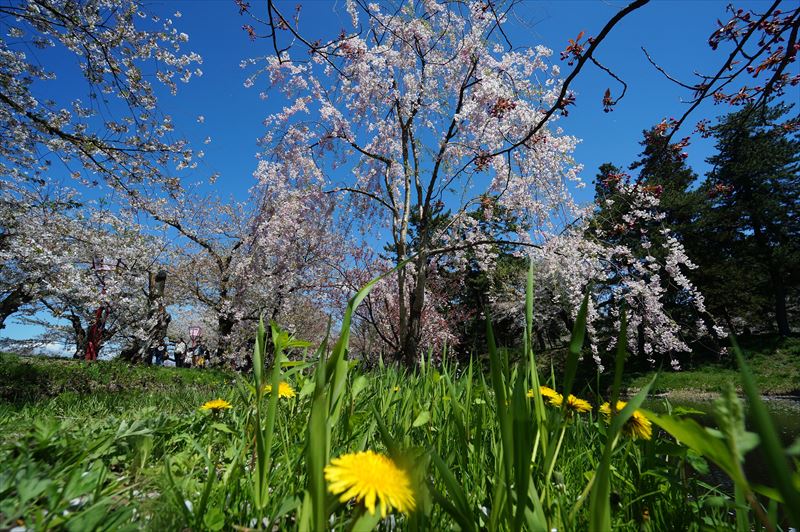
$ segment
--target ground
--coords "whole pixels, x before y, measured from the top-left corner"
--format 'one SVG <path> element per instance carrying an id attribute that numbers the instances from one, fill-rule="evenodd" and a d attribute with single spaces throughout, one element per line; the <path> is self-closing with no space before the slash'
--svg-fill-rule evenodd
<path id="1" fill-rule="evenodd" d="M 740 343 L 746 355 L 747 362 L 754 374 L 760 391 L 764 395 L 776 395 L 781 396 L 800 395 L 800 338 L 782 338 L 775 336 L 760 336 L 751 338 L 742 339 Z M 652 389 L 651 394 L 664 394 L 672 397 L 701 398 L 721 392 L 728 383 L 733 383 L 740 391 L 740 380 L 734 356 L 728 356 L 717 362 L 706 362 L 682 371 L 665 370 L 661 372 Z M 625 380 L 630 391 L 638 389 L 651 379 L 654 372 L 631 375 Z"/>

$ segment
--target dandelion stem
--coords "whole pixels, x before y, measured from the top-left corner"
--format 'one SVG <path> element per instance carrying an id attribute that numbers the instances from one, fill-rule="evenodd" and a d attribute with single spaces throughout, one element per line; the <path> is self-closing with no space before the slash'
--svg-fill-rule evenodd
<path id="1" fill-rule="evenodd" d="M 556 447 L 554 453 L 549 461 L 549 465 L 545 479 L 545 485 L 549 485 L 550 479 L 553 472 L 557 457 L 560 451 L 561 446 L 565 435 L 567 423 L 567 418 L 565 417 L 563 422 L 562 427 Z"/>

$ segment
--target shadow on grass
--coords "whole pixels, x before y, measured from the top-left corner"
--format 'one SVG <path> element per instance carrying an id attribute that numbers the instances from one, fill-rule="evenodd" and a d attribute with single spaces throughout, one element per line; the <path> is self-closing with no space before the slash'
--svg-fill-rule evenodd
<path id="1" fill-rule="evenodd" d="M 100 361 L 89 363 L 79 360 L 20 356 L 3 352 L 0 356 L 0 401 L 15 408 L 48 400 L 65 394 L 81 397 L 104 395 L 154 393 L 179 394 L 189 389 L 197 391 L 215 392 L 231 383 L 234 378 L 233 374 L 220 371 L 136 366 L 114 361 Z"/>

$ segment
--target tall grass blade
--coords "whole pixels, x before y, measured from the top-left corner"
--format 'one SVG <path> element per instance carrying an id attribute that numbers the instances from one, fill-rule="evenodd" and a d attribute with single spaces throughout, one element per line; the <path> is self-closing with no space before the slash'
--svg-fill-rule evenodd
<path id="1" fill-rule="evenodd" d="M 266 332 L 262 316 L 259 320 L 256 336 L 256 341 L 254 346 L 253 359 L 253 371 L 256 394 L 259 399 L 263 393 L 263 379 L 264 361 L 266 349 Z"/>
<path id="2" fill-rule="evenodd" d="M 624 365 L 627 355 L 627 319 L 624 304 L 620 309 L 620 329 L 617 341 L 616 349 L 614 378 L 610 404 L 615 406 L 618 399 L 622 381 Z"/>
<path id="3" fill-rule="evenodd" d="M 546 413 L 543 398 L 539 392 L 540 384 L 535 354 L 533 348 L 533 313 L 534 291 L 534 265 L 533 258 L 530 258 L 526 286 L 526 302 L 525 317 L 526 321 L 525 342 L 526 353 L 528 358 L 528 366 L 530 377 L 531 388 L 533 392 L 533 400 L 536 432 L 535 434 L 542 451 L 543 456 L 546 456 L 546 452 L 549 434 L 546 427 Z M 535 453 L 532 460 L 536 461 Z"/>
<path id="4" fill-rule="evenodd" d="M 462 487 L 445 463 L 437 453 L 431 452 L 431 459 L 440 475 L 449 495 L 449 499 L 441 498 L 441 493 L 432 486 L 431 487 L 434 497 L 439 503 L 446 502 L 447 504 L 442 506 L 452 512 L 451 516 L 457 521 L 462 530 L 469 531 L 477 530 L 474 523 L 474 518 L 468 504 L 466 495 Z"/>
<path id="5" fill-rule="evenodd" d="M 530 422 L 530 413 L 525 384 L 526 377 L 525 372 L 520 371 L 517 376 L 512 398 L 512 430 L 514 445 L 514 483 L 516 494 L 515 500 L 516 504 L 513 527 L 514 530 L 520 530 L 525 516 L 525 511 L 528 506 L 528 482 L 531 470 L 531 458 L 533 450 L 533 428 Z"/>
<path id="6" fill-rule="evenodd" d="M 192 522 L 192 514 L 186 505 L 186 500 L 183 493 L 177 485 L 172 474 L 170 457 L 165 457 L 165 472 L 168 484 L 181 510 L 185 522 L 189 527 Z"/>
<path id="7" fill-rule="evenodd" d="M 403 261 L 393 268 L 372 280 L 359 290 L 350 300 L 342 320 L 340 336 L 334 347 L 326 368 L 326 376 L 331 385 L 329 400 L 329 417 L 328 421 L 330 425 L 335 424 L 338 419 L 342 404 L 343 395 L 347 380 L 347 374 L 348 366 L 346 360 L 346 352 L 349 345 L 350 329 L 353 315 L 358 307 L 378 282 L 405 266 L 412 258 Z"/>
<path id="8" fill-rule="evenodd" d="M 657 375 L 630 400 L 622 410 L 614 415 L 607 432 L 607 438 L 603 454 L 595 474 L 594 483 L 592 487 L 590 499 L 590 531 L 606 531 L 611 530 L 611 512 L 610 505 L 611 483 L 611 457 L 618 438 L 624 425 L 637 409 L 641 406 L 657 376 Z"/>
<path id="9" fill-rule="evenodd" d="M 588 306 L 590 290 L 588 287 L 574 324 L 570 342 L 568 355 L 565 367 L 563 395 L 565 399 L 572 391 L 580 355 L 584 344 Z M 568 402 L 564 400 L 564 408 Z"/>
<path id="10" fill-rule="evenodd" d="M 330 330 L 330 323 L 328 333 L 317 351 L 318 363 L 314 376 L 315 382 L 307 430 L 306 455 L 307 463 L 308 489 L 307 494 L 310 499 L 310 505 L 304 504 L 304 512 L 311 513 L 307 518 L 301 520 L 301 524 L 310 522 L 311 529 L 315 531 L 325 530 L 327 526 L 327 511 L 324 473 L 324 469 L 329 457 L 329 445 L 327 420 L 328 406 L 326 391 L 326 358 L 328 337 Z"/>
<path id="11" fill-rule="evenodd" d="M 754 424 L 760 437 L 766 462 L 767 468 L 785 502 L 784 508 L 791 524 L 796 528 L 800 528 L 800 492 L 792 481 L 792 468 L 788 462 L 777 432 L 767 409 L 762 400 L 753 376 L 745 361 L 744 356 L 736 340 L 732 337 L 732 346 L 739 366 L 743 389 L 748 399 Z"/>
<path id="12" fill-rule="evenodd" d="M 514 448 L 511 421 L 509 417 L 509 410 L 507 404 L 506 384 L 504 378 L 503 363 L 497 349 L 490 317 L 487 311 L 486 332 L 490 362 L 490 367 L 492 387 L 494 391 L 495 399 L 497 420 L 500 428 L 503 477 L 505 484 L 505 501 L 509 525 L 513 520 L 512 502 L 513 494 L 513 472 Z"/>

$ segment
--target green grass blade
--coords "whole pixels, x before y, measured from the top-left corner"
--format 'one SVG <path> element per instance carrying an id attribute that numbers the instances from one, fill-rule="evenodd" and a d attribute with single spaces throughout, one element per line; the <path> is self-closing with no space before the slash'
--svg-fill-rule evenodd
<path id="1" fill-rule="evenodd" d="M 311 502 L 310 508 L 304 503 L 303 511 L 311 514 L 300 523 L 310 523 L 311 529 L 315 531 L 327 530 L 328 522 L 324 470 L 329 458 L 328 423 L 327 424 L 328 406 L 326 383 L 326 361 L 327 345 L 330 329 L 329 322 L 328 333 L 317 351 L 318 359 L 317 367 L 314 376 L 315 384 L 311 402 L 309 420 L 307 428 L 306 453 L 307 466 L 306 471 L 308 478 L 308 494 Z"/>
<path id="2" fill-rule="evenodd" d="M 490 362 L 491 381 L 495 396 L 496 412 L 497 418 L 500 428 L 502 448 L 502 462 L 505 486 L 505 501 L 509 525 L 513 520 L 512 502 L 513 492 L 513 473 L 514 451 L 512 429 L 507 402 L 506 384 L 504 378 L 503 362 L 497 349 L 490 317 L 487 311 L 486 331 Z"/>
<path id="3" fill-rule="evenodd" d="M 384 421 L 383 417 L 374 403 L 371 406 L 371 407 L 381 438 L 386 446 L 390 456 L 396 460 L 400 457 L 400 449 L 395 440 L 392 436 Z"/>
<path id="4" fill-rule="evenodd" d="M 165 471 L 168 484 L 180 508 L 185 522 L 187 526 L 191 526 L 192 522 L 192 515 L 187 506 L 186 505 L 186 500 L 182 492 L 175 482 L 171 469 L 171 462 L 168 456 L 165 459 Z"/>
<path id="5" fill-rule="evenodd" d="M 266 349 L 266 331 L 264 326 L 263 317 L 260 317 L 256 335 L 256 341 L 254 346 L 253 361 L 253 370 L 256 393 L 257 397 L 261 397 L 263 382 L 264 361 Z"/>
<path id="6" fill-rule="evenodd" d="M 578 363 L 584 343 L 585 336 L 588 305 L 590 291 L 588 287 L 574 324 L 570 342 L 568 355 L 565 367 L 563 395 L 566 398 L 572 391 Z M 567 403 L 564 401 L 565 408 Z"/>
<path id="7" fill-rule="evenodd" d="M 458 482 L 453 474 L 445 463 L 437 453 L 431 452 L 431 458 L 434 466 L 438 471 L 447 490 L 447 498 L 431 483 L 429 487 L 434 498 L 441 507 L 458 523 L 462 530 L 469 531 L 473 531 L 477 530 L 472 512 L 467 501 L 467 498 L 462 486 Z"/>
<path id="8" fill-rule="evenodd" d="M 517 374 L 512 400 L 512 432 L 514 444 L 514 483 L 516 491 L 516 506 L 513 529 L 520 530 L 525 516 L 525 510 L 528 506 L 528 482 L 531 470 L 531 457 L 533 450 L 533 428 L 530 422 L 530 413 L 525 384 L 526 380 L 525 372 L 521 371 Z"/>
<path id="9" fill-rule="evenodd" d="M 625 423 L 642 404 L 657 376 L 657 375 L 644 387 L 628 402 L 624 408 L 613 417 L 607 433 L 607 438 L 603 454 L 595 474 L 594 483 L 592 487 L 590 499 L 590 524 L 589 529 L 595 531 L 602 531 L 611 530 L 611 512 L 610 505 L 611 483 L 611 457 L 618 437 Z"/>
<path id="10" fill-rule="evenodd" d="M 785 502 L 784 508 L 791 524 L 796 528 L 800 526 L 800 491 L 797 490 L 792 481 L 792 469 L 787 460 L 778 435 L 768 411 L 762 400 L 753 376 L 745 361 L 744 356 L 735 339 L 732 336 L 732 346 L 739 366 L 743 389 L 748 400 L 754 425 L 760 437 L 768 470 Z"/>
<path id="11" fill-rule="evenodd" d="M 620 329 L 617 341 L 615 361 L 615 370 L 610 405 L 616 405 L 618 399 L 622 381 L 624 365 L 627 354 L 627 320 L 625 307 L 621 305 L 620 312 Z"/>
<path id="12" fill-rule="evenodd" d="M 721 469 L 738 485 L 742 485 L 746 483 L 735 458 L 723 440 L 713 435 L 691 418 L 657 414 L 644 410 L 643 414 L 651 421 L 686 446 L 715 463 Z"/>
<path id="13" fill-rule="evenodd" d="M 534 278 L 534 264 L 532 256 L 530 259 L 526 282 L 526 305 L 525 309 L 526 333 L 527 342 L 526 347 L 529 351 L 533 351 L 532 347 L 533 343 L 532 337 L 533 331 L 533 312 L 534 288 L 533 284 Z"/>
<path id="14" fill-rule="evenodd" d="M 342 404 L 343 395 L 347 380 L 348 366 L 346 360 L 346 352 L 349 345 L 350 329 L 353 315 L 358 307 L 378 282 L 395 272 L 412 259 L 407 259 L 388 271 L 370 281 L 355 294 L 349 302 L 342 321 L 340 336 L 334 347 L 330 358 L 327 363 L 326 374 L 331 386 L 329 397 L 329 423 L 335 424 L 338 419 Z"/>

